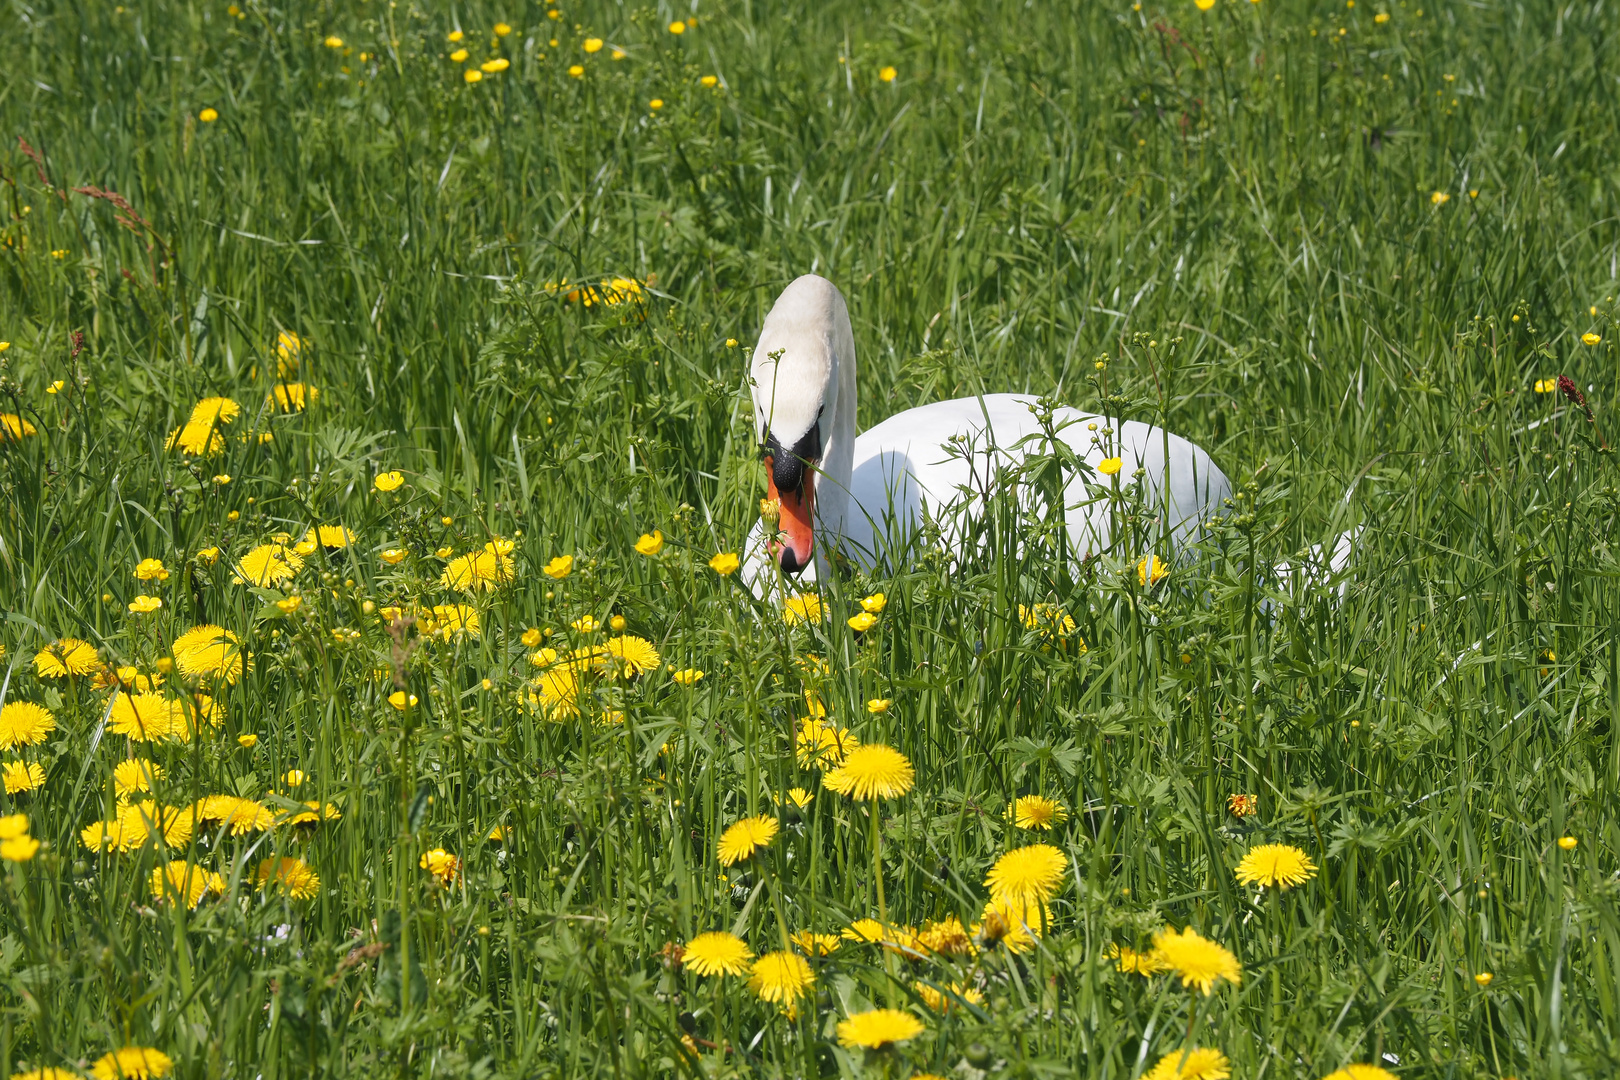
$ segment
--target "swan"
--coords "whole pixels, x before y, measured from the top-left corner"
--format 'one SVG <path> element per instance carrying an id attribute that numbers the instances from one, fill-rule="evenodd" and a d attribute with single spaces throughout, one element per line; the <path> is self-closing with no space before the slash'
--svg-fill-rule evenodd
<path id="1" fill-rule="evenodd" d="M 1030 395 L 1002 393 L 938 402 L 896 414 L 856 436 L 856 355 L 845 298 L 829 280 L 812 274 L 799 277 L 783 290 L 765 320 L 749 364 L 756 434 L 767 473 L 767 493 L 778 515 L 768 534 L 766 517 L 756 523 L 747 543 L 743 578 L 759 594 L 777 569 L 806 583 L 825 577 L 835 552 L 867 570 L 897 561 L 926 518 L 942 523 L 949 541 L 959 514 L 973 514 L 1000 470 L 1037 451 L 1043 430 Z M 1203 521 L 1231 495 L 1231 484 L 1205 451 L 1188 440 L 1142 422 L 1110 420 L 1061 406 L 1052 417 L 1058 435 L 1087 466 L 1064 490 L 1065 524 L 1073 551 L 1083 556 L 1108 550 L 1111 513 L 1106 499 L 1096 498 L 1086 485 L 1111 482 L 1098 468 L 1109 458 L 1121 458 L 1120 482 L 1143 470 L 1148 503 L 1157 508 L 1156 530 L 1179 549 L 1197 538 Z"/>

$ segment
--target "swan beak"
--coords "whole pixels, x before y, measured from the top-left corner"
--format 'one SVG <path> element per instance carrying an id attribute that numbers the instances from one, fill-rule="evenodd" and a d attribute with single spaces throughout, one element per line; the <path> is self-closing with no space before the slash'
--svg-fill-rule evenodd
<path id="1" fill-rule="evenodd" d="M 770 459 L 766 458 L 768 497 L 778 503 L 780 510 L 777 535 L 768 543 L 768 549 L 785 574 L 797 574 L 811 563 L 814 539 L 812 521 L 814 504 L 815 474 L 807 469 L 802 486 L 799 490 L 779 490 L 775 481 Z"/>

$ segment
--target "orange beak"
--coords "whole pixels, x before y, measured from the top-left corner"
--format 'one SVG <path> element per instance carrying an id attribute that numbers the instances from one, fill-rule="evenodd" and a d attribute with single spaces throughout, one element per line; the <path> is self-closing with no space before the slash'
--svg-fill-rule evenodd
<path id="1" fill-rule="evenodd" d="M 806 469 L 802 491 L 779 491 L 775 481 L 772 458 L 768 456 L 764 459 L 769 498 L 777 501 L 780 508 L 779 532 L 766 546 L 785 574 L 797 574 L 810 564 L 813 554 L 814 472 Z"/>

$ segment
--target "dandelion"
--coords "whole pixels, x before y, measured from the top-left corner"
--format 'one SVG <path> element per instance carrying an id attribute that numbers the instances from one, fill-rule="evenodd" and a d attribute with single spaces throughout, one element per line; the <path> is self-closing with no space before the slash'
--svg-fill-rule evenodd
<path id="1" fill-rule="evenodd" d="M 987 945 L 1000 944 L 1013 954 L 1020 954 L 1033 949 L 1042 929 L 1043 912 L 1039 905 L 1028 905 L 1012 899 L 993 899 L 982 910 L 980 923 L 976 928 L 976 936 Z"/>
<path id="2" fill-rule="evenodd" d="M 510 582 L 515 578 L 515 565 L 509 553 L 514 548 L 511 541 L 498 538 L 485 545 L 483 549 L 455 558 L 448 563 L 440 579 L 440 585 L 469 593 L 495 589 L 498 585 Z"/>
<path id="3" fill-rule="evenodd" d="M 779 824 L 776 818 L 764 815 L 742 819 L 729 826 L 721 836 L 717 848 L 719 863 L 728 867 L 748 858 L 756 852 L 769 846 L 779 830 Z"/>
<path id="4" fill-rule="evenodd" d="M 90 1071 L 96 1080 L 160 1080 L 173 1071 L 173 1060 L 157 1049 L 132 1046 L 126 1046 L 103 1056 L 95 1062 Z M 334 38 L 327 38 L 328 47 L 341 47 L 341 40 Z"/>
<path id="5" fill-rule="evenodd" d="M 36 435 L 38 431 L 32 423 L 13 413 L 0 414 L 0 442 L 9 441 L 19 441 L 24 437 Z"/>
<path id="6" fill-rule="evenodd" d="M 317 872 L 301 859 L 291 857 L 267 858 L 259 864 L 255 876 L 261 890 L 280 889 L 294 899 L 301 900 L 311 899 L 318 895 L 321 883 Z"/>
<path id="7" fill-rule="evenodd" d="M 823 776 L 823 785 L 829 789 L 858 800 L 897 798 L 907 793 L 914 784 L 914 770 L 909 760 L 897 750 L 882 744 L 869 744 L 853 748 L 845 756 L 843 762 Z"/>
<path id="8" fill-rule="evenodd" d="M 839 1043 L 846 1048 L 884 1049 L 896 1043 L 907 1041 L 923 1033 L 925 1026 L 911 1014 L 896 1009 L 878 1008 L 855 1014 L 837 1025 L 836 1032 Z"/>
<path id="9" fill-rule="evenodd" d="M 80 676 L 94 673 L 101 668 L 101 662 L 94 647 L 84 641 L 74 638 L 62 638 L 48 645 L 36 654 L 34 660 L 37 674 L 44 678 L 60 678 L 71 675 Z"/>
<path id="10" fill-rule="evenodd" d="M 645 556 L 655 556 L 660 552 L 664 544 L 664 536 L 660 530 L 655 530 L 651 533 L 645 533 L 641 535 L 634 546 L 637 552 Z"/>
<path id="11" fill-rule="evenodd" d="M 841 932 L 841 938 L 867 944 L 881 942 L 885 936 L 887 930 L 882 923 L 875 919 L 863 918 L 857 920 Z"/>
<path id="12" fill-rule="evenodd" d="M 263 588 L 275 586 L 294 577 L 303 565 L 303 557 L 280 543 L 271 542 L 257 546 L 239 561 L 235 569 L 240 581 Z"/>
<path id="13" fill-rule="evenodd" d="M 1264 844 L 1252 847 L 1240 862 L 1235 872 L 1238 883 L 1246 885 L 1253 884 L 1284 889 L 1304 883 L 1314 877 L 1317 869 L 1303 850 L 1289 845 L 1277 844 Z"/>
<path id="14" fill-rule="evenodd" d="M 1155 555 L 1143 558 L 1137 565 L 1139 585 L 1146 587 L 1151 584 L 1155 585 L 1169 574 L 1169 567 Z"/>
<path id="15" fill-rule="evenodd" d="M 165 865 L 153 868 L 149 876 L 149 890 L 154 899 L 180 902 L 190 909 L 195 909 L 211 893 L 222 894 L 226 888 L 225 880 L 217 873 L 209 871 L 183 860 L 174 860 Z"/>
<path id="16" fill-rule="evenodd" d="M 1601 343 L 1602 339 L 1600 335 L 1594 332 L 1587 332 L 1582 335 L 1581 340 L 1586 346 L 1595 346 Z"/>
<path id="17" fill-rule="evenodd" d="M 849 618 L 847 622 L 851 629 L 858 633 L 864 633 L 876 626 L 879 620 L 876 615 L 863 611 Z"/>
<path id="18" fill-rule="evenodd" d="M 27 815 L 22 813 L 17 813 L 0 817 L 0 840 L 9 840 L 27 836 L 29 831 L 29 824 Z"/>
<path id="19" fill-rule="evenodd" d="M 67 1069 L 47 1066 L 12 1074 L 9 1080 L 80 1080 L 81 1074 Z"/>
<path id="20" fill-rule="evenodd" d="M 701 669 L 687 668 L 672 673 L 671 679 L 681 686 L 691 688 L 706 675 Z"/>
<path id="21" fill-rule="evenodd" d="M 796 755 L 800 767 L 822 769 L 836 767 L 842 763 L 847 753 L 860 745 L 858 739 L 846 730 L 826 721 L 808 719 L 800 725 L 796 741 Z"/>
<path id="22" fill-rule="evenodd" d="M 461 867 L 460 859 L 440 847 L 422 854 L 418 865 L 429 872 L 441 885 L 448 886 L 452 885 L 460 875 Z"/>
<path id="23" fill-rule="evenodd" d="M 480 70 L 487 74 L 496 74 L 504 71 L 508 69 L 510 65 L 510 61 L 503 57 L 498 57 L 485 62 L 480 65 Z"/>
<path id="24" fill-rule="evenodd" d="M 141 559 L 134 569 L 133 574 L 138 580 L 145 581 L 155 580 L 160 581 L 167 580 L 169 573 L 160 559 L 150 557 Z"/>
<path id="25" fill-rule="evenodd" d="M 307 809 L 294 812 L 281 823 L 296 827 L 313 826 L 325 821 L 339 820 L 342 816 L 338 808 L 329 802 L 323 806 L 317 801 L 307 801 L 303 804 Z"/>
<path id="26" fill-rule="evenodd" d="M 984 882 L 994 900 L 1007 900 L 1036 906 L 1050 899 L 1061 885 L 1068 862 L 1059 848 L 1046 844 L 1035 844 L 1012 850 L 1001 856 L 992 867 Z"/>
<path id="27" fill-rule="evenodd" d="M 1195 1047 L 1186 1050 L 1174 1051 L 1161 1057 L 1152 1070 L 1145 1074 L 1143 1080 L 1225 1080 L 1231 1076 L 1229 1059 L 1217 1049 Z"/>
<path id="28" fill-rule="evenodd" d="M 804 957 L 790 951 L 775 951 L 764 954 L 755 962 L 747 985 L 762 1001 L 790 1008 L 800 998 L 806 996 L 816 980 L 813 972 Z"/>
<path id="29" fill-rule="evenodd" d="M 1133 973 L 1148 977 L 1168 969 L 1166 962 L 1154 951 L 1139 951 L 1135 949 L 1111 944 L 1104 955 L 1115 962 L 1116 971 L 1128 974 Z"/>
<path id="30" fill-rule="evenodd" d="M 10 701 L 0 708 L 0 748 L 13 749 L 25 745 L 37 745 L 43 742 L 48 734 L 56 729 L 56 721 L 53 714 L 41 705 L 25 701 Z"/>
<path id="31" fill-rule="evenodd" d="M 1236 793 L 1228 797 L 1227 803 L 1229 811 L 1234 817 L 1241 818 L 1258 814 L 1258 804 L 1257 795 Z"/>
<path id="32" fill-rule="evenodd" d="M 1020 621 L 1027 629 L 1039 632 L 1042 637 L 1049 641 L 1062 640 L 1076 631 L 1077 625 L 1072 616 L 1059 606 L 1042 602 L 1030 607 L 1020 604 L 1018 610 Z"/>
<path id="33" fill-rule="evenodd" d="M 616 666 L 626 678 L 655 671 L 661 666 L 661 658 L 652 644 L 645 639 L 632 635 L 623 635 L 610 639 L 604 645 L 605 655 L 613 659 Z"/>
<path id="34" fill-rule="evenodd" d="M 1169 927 L 1155 935 L 1154 942 L 1155 953 L 1166 966 L 1180 976 L 1184 987 L 1195 987 L 1207 996 L 1218 980 L 1225 979 L 1235 985 L 1241 983 L 1241 967 L 1233 954 L 1217 943 L 1201 936 L 1189 926 L 1181 935 Z"/>
<path id="35" fill-rule="evenodd" d="M 1040 795 L 1027 795 L 1014 800 L 1009 807 L 1009 814 L 1017 828 L 1036 830 L 1049 830 L 1056 824 L 1060 824 L 1068 817 L 1065 808 L 1055 800 Z"/>
<path id="36" fill-rule="evenodd" d="M 685 944 L 682 964 L 698 976 L 705 977 L 721 974 L 740 976 L 747 974 L 753 954 L 741 939 L 730 933 L 721 931 L 713 931 L 698 935 Z"/>
<path id="37" fill-rule="evenodd" d="M 469 636 L 476 638 L 482 635 L 478 611 L 470 606 L 459 604 L 443 605 L 434 605 L 429 612 L 424 612 L 419 616 L 425 631 L 446 640 L 455 637 Z"/>
<path id="38" fill-rule="evenodd" d="M 976 951 L 969 931 L 955 915 L 926 924 L 916 936 L 918 944 L 927 951 L 950 956 L 967 956 Z"/>
<path id="39" fill-rule="evenodd" d="M 574 558 L 570 555 L 556 557 L 550 560 L 543 569 L 543 573 L 556 580 L 561 580 L 569 576 L 573 567 Z"/>
<path id="40" fill-rule="evenodd" d="M 275 824 L 275 815 L 266 807 L 254 800 L 231 796 L 207 796 L 195 805 L 196 816 L 199 821 L 217 821 L 234 836 L 241 836 L 251 832 L 263 832 Z"/>
<path id="41" fill-rule="evenodd" d="M 153 783 L 162 778 L 163 770 L 158 764 L 144 759 L 130 759 L 118 763 L 114 769 L 114 792 L 121 801 L 138 792 L 151 790 Z"/>
<path id="42" fill-rule="evenodd" d="M 783 606 L 783 617 L 788 625 L 795 625 L 802 622 L 816 622 L 822 618 L 822 603 L 817 595 L 810 593 L 803 593 L 786 599 Z"/>
<path id="43" fill-rule="evenodd" d="M 718 82 L 717 76 L 711 75 L 705 75 L 700 78 L 700 84 L 706 88 L 712 88 L 716 86 Z"/>
<path id="44" fill-rule="evenodd" d="M 26 763 L 19 760 L 4 763 L 0 771 L 0 782 L 8 795 L 34 791 L 42 787 L 46 780 L 46 775 L 42 766 L 37 763 Z"/>
<path id="45" fill-rule="evenodd" d="M 342 550 L 357 539 L 356 534 L 343 525 L 320 525 L 307 531 L 303 541 L 305 545 L 311 545 L 310 552 L 316 545 L 329 550 Z"/>
<path id="46" fill-rule="evenodd" d="M 504 22 L 497 22 L 493 28 L 494 32 L 497 36 L 502 37 L 509 35 L 512 31 L 512 27 L 508 24 Z"/>
<path id="47" fill-rule="evenodd" d="M 952 983 L 942 989 L 921 981 L 913 982 L 913 987 L 927 1008 L 934 1012 L 943 1014 L 962 1003 L 982 1005 L 984 1001 L 983 994 L 976 989 L 965 987 L 959 983 Z"/>
<path id="48" fill-rule="evenodd" d="M 176 638 L 172 646 L 176 665 L 182 674 L 195 679 L 222 679 L 233 686 L 244 673 L 245 659 L 239 640 L 233 632 L 214 625 L 204 625 L 192 629 Z"/>
<path id="49" fill-rule="evenodd" d="M 1367 1064 L 1350 1064 L 1325 1076 L 1321 1080 L 1399 1080 L 1394 1074 L 1378 1066 Z"/>
<path id="50" fill-rule="evenodd" d="M 1210 11 L 1214 6 L 1216 0 L 1195 0 L 1195 6 L 1201 11 Z"/>
<path id="51" fill-rule="evenodd" d="M 784 801 L 790 805 L 801 810 L 807 807 L 814 798 L 813 792 L 801 787 L 791 787 L 787 793 Z"/>
<path id="52" fill-rule="evenodd" d="M 273 402 L 283 413 L 303 412 L 307 405 L 313 404 L 319 397 L 319 389 L 298 382 L 277 384 L 272 389 L 272 394 L 266 398 L 267 406 Z"/>

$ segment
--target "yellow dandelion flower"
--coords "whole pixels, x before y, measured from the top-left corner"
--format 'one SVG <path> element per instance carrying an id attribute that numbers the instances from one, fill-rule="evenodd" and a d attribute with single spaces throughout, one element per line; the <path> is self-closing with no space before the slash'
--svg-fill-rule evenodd
<path id="1" fill-rule="evenodd" d="M 324 821 L 332 821 L 341 819 L 342 815 L 339 809 L 331 803 L 322 804 L 317 801 L 308 801 L 303 804 L 307 809 L 294 812 L 280 823 L 297 827 L 317 825 Z"/>
<path id="2" fill-rule="evenodd" d="M 1135 949 L 1111 944 L 1104 955 L 1115 962 L 1116 970 L 1122 973 L 1135 973 L 1146 977 L 1167 970 L 1169 965 L 1153 951 L 1139 951 Z"/>
<path id="3" fill-rule="evenodd" d="M 1241 818 L 1258 814 L 1258 804 L 1257 795 L 1236 793 L 1229 796 L 1227 803 L 1230 812 L 1233 816 Z"/>
<path id="4" fill-rule="evenodd" d="M 441 847 L 423 853 L 419 861 L 420 868 L 427 870 L 441 885 L 450 886 L 459 878 L 461 870 L 461 860 Z"/>
<path id="5" fill-rule="evenodd" d="M 645 533 L 641 535 L 634 546 L 637 553 L 650 557 L 658 554 L 664 545 L 664 536 L 660 530 L 655 530 L 650 533 Z"/>
<path id="6" fill-rule="evenodd" d="M 633 635 L 623 635 L 609 639 L 604 646 L 604 656 L 612 659 L 614 667 L 626 677 L 644 674 L 658 670 L 661 666 L 661 657 L 649 641 Z"/>
<path id="7" fill-rule="evenodd" d="M 711 931 L 696 936 L 685 944 L 682 959 L 683 966 L 697 975 L 705 977 L 721 974 L 739 976 L 748 974 L 753 955 L 744 942 L 733 934 L 721 931 Z"/>
<path id="8" fill-rule="evenodd" d="M 261 890 L 278 889 L 298 900 L 311 899 L 318 895 L 321 883 L 317 872 L 301 859 L 290 857 L 272 858 L 262 860 L 256 872 L 256 878 Z"/>
<path id="9" fill-rule="evenodd" d="M 1067 817 L 1067 810 L 1055 800 L 1040 795 L 1027 795 L 1014 800 L 1009 807 L 1009 814 L 1017 828 L 1036 830 L 1050 830 L 1055 824 L 1061 824 Z"/>
<path id="10" fill-rule="evenodd" d="M 572 572 L 574 558 L 570 555 L 556 557 L 550 560 L 542 570 L 547 576 L 557 580 L 561 580 L 567 577 Z"/>
<path id="11" fill-rule="evenodd" d="M 226 683 L 234 685 L 246 670 L 246 659 L 239 640 L 233 632 L 214 625 L 204 625 L 192 629 L 176 638 L 173 644 L 174 662 L 182 674 L 195 679 L 223 679 Z"/>
<path id="12" fill-rule="evenodd" d="M 926 924 L 916 936 L 920 945 L 930 952 L 953 956 L 968 956 L 976 951 L 970 932 L 955 915 Z"/>
<path id="13" fill-rule="evenodd" d="M 800 767 L 823 769 L 835 767 L 842 763 L 847 753 L 860 745 L 858 739 L 846 730 L 829 721 L 807 719 L 800 724 L 796 742 L 796 755 Z"/>
<path id="14" fill-rule="evenodd" d="M 649 100 L 648 104 L 649 108 L 656 111 L 662 109 L 664 105 L 664 101 L 660 98 L 654 98 Z M 714 563 L 711 559 L 711 565 Z"/>
<path id="15" fill-rule="evenodd" d="M 779 824 L 776 818 L 764 815 L 739 820 L 727 828 L 720 838 L 717 851 L 720 863 L 728 867 L 751 856 L 757 851 L 769 846 L 779 830 Z"/>
<path id="16" fill-rule="evenodd" d="M 1350 1064 L 1325 1076 L 1321 1080 L 1399 1080 L 1394 1074 L 1378 1066 L 1369 1064 Z"/>
<path id="17" fill-rule="evenodd" d="M 63 638 L 51 643 L 37 653 L 34 659 L 37 675 L 46 678 L 60 678 L 71 675 L 75 676 L 93 674 L 102 667 L 95 648 L 87 642 L 74 638 Z"/>
<path id="18" fill-rule="evenodd" d="M 700 78 L 700 84 L 706 88 L 713 88 L 718 84 L 718 80 L 717 76 L 711 75 L 705 75 Z"/>
<path id="19" fill-rule="evenodd" d="M 1049 844 L 1034 844 L 1009 851 L 996 861 L 984 882 L 993 899 L 1013 901 L 1036 906 L 1050 899 L 1062 885 L 1068 862 L 1061 850 Z"/>
<path id="20" fill-rule="evenodd" d="M 12 1074 L 9 1080 L 81 1080 L 81 1073 L 62 1068 L 47 1066 Z"/>
<path id="21" fill-rule="evenodd" d="M 1179 934 L 1169 927 L 1161 931 L 1154 937 L 1154 950 L 1161 961 L 1181 978 L 1184 987 L 1197 989 L 1206 995 L 1210 994 L 1217 980 L 1224 979 L 1236 985 L 1241 983 L 1241 967 L 1233 954 L 1217 943 L 1201 936 L 1192 927 Z"/>
<path id="22" fill-rule="evenodd" d="M 1046 642 L 1063 642 L 1078 629 L 1075 620 L 1062 608 L 1053 604 L 1042 602 L 1029 607 L 1020 604 L 1018 610 L 1020 622 L 1028 629 L 1037 632 Z M 1081 652 L 1087 651 L 1083 639 L 1080 643 Z"/>
<path id="23" fill-rule="evenodd" d="M 291 383 L 279 383 L 273 387 L 271 395 L 266 398 L 266 405 L 274 404 L 280 411 L 288 413 L 303 411 L 307 405 L 313 404 L 319 397 L 319 389 L 297 382 Z"/>
<path id="24" fill-rule="evenodd" d="M 826 956 L 838 950 L 841 945 L 841 940 L 837 935 L 816 933 L 808 930 L 802 930 L 791 934 L 789 939 L 793 945 L 808 955 Z"/>
<path id="25" fill-rule="evenodd" d="M 448 562 L 439 582 L 446 587 L 470 593 L 493 589 L 514 579 L 515 567 L 510 555 L 500 550 L 504 546 L 510 551 L 509 542 L 496 543 L 492 541 L 482 549 L 456 558 Z"/>
<path id="26" fill-rule="evenodd" d="M 121 692 L 113 702 L 108 717 L 108 728 L 112 733 L 125 736 L 135 742 L 155 741 L 178 736 L 186 731 L 180 703 L 155 692 L 145 691 L 136 693 Z"/>
<path id="27" fill-rule="evenodd" d="M 20 442 L 23 437 L 37 435 L 37 429 L 32 423 L 13 413 L 0 413 L 0 442 L 9 441 Z"/>
<path id="28" fill-rule="evenodd" d="M 880 942 L 886 937 L 886 928 L 877 920 L 869 918 L 863 918 L 855 921 L 848 927 L 841 931 L 840 938 L 867 944 Z"/>
<path id="29" fill-rule="evenodd" d="M 1229 1059 L 1217 1049 L 1195 1048 L 1174 1051 L 1161 1057 L 1154 1067 L 1144 1075 L 1143 1080 L 1225 1080 L 1231 1075 Z"/>
<path id="30" fill-rule="evenodd" d="M 801 787 L 791 787 L 782 801 L 801 810 L 807 807 L 814 798 L 813 793 Z"/>
<path id="31" fill-rule="evenodd" d="M 316 545 L 332 550 L 344 549 L 357 539 L 356 535 L 346 527 L 341 525 L 321 525 L 307 531 L 303 541 L 307 545 Z"/>
<path id="32" fill-rule="evenodd" d="M 217 821 L 234 836 L 240 836 L 252 832 L 263 832 L 275 824 L 275 813 L 254 800 L 225 795 L 205 797 L 196 804 L 196 814 L 199 821 Z"/>
<path id="33" fill-rule="evenodd" d="M 925 1026 L 911 1014 L 897 1009 L 879 1008 L 855 1014 L 837 1025 L 836 1032 L 839 1044 L 847 1048 L 881 1049 L 916 1037 L 924 1032 Z"/>
<path id="34" fill-rule="evenodd" d="M 1169 574 L 1169 566 L 1153 554 L 1140 560 L 1137 566 L 1139 585 L 1145 587 L 1155 585 Z"/>
<path id="35" fill-rule="evenodd" d="M 278 331 L 275 348 L 278 376 L 285 376 L 299 367 L 301 350 L 304 344 L 303 340 L 296 334 L 285 330 Z"/>
<path id="36" fill-rule="evenodd" d="M 272 587 L 293 578 L 302 567 L 304 560 L 298 553 L 280 543 L 272 542 L 255 547 L 237 563 L 236 572 L 242 581 L 260 587 Z"/>
<path id="37" fill-rule="evenodd" d="M 737 554 L 729 552 L 724 552 L 715 555 L 709 560 L 708 565 L 713 571 L 722 576 L 728 576 L 736 572 L 740 566 L 740 560 Z"/>
<path id="38" fill-rule="evenodd" d="M 34 791 L 42 787 L 46 780 L 46 775 L 42 766 L 37 763 L 28 763 L 20 761 L 11 761 L 4 764 L 0 771 L 0 781 L 8 795 Z"/>
<path id="39" fill-rule="evenodd" d="M 794 625 L 805 622 L 818 622 L 822 617 L 823 606 L 819 597 L 811 593 L 803 593 L 787 599 L 783 606 L 783 616 L 788 625 Z"/>
<path id="40" fill-rule="evenodd" d="M 1012 953 L 1019 954 L 1032 950 L 1043 931 L 1046 914 L 1039 904 L 1025 904 L 1010 898 L 992 899 L 981 912 L 981 922 L 975 927 L 976 937 L 987 945 L 1000 944 Z"/>
<path id="41" fill-rule="evenodd" d="M 173 1071 L 173 1061 L 169 1056 L 156 1049 L 132 1046 L 126 1046 L 103 1056 L 93 1064 L 91 1071 L 96 1080 L 160 1080 Z M 326 39 L 329 47 L 341 47 L 341 41 L 335 37 Z"/>
<path id="42" fill-rule="evenodd" d="M 688 668 L 671 673 L 671 679 L 683 687 L 692 687 L 707 674 L 701 670 L 693 668 Z"/>
<path id="43" fill-rule="evenodd" d="M 1289 845 L 1277 844 L 1261 844 L 1251 848 L 1237 866 L 1235 874 L 1240 885 L 1258 884 L 1262 887 L 1287 888 L 1304 883 L 1315 876 L 1316 868 L 1303 850 Z"/>
<path id="44" fill-rule="evenodd" d="M 0 708 L 0 748 L 13 749 L 25 745 L 38 745 L 57 727 L 54 715 L 47 709 L 35 703 L 23 701 L 10 701 Z"/>
<path id="45" fill-rule="evenodd" d="M 115 794 L 121 800 L 126 800 L 133 794 L 143 791 L 151 791 L 153 783 L 163 778 L 164 770 L 157 763 L 142 759 L 133 759 L 120 762 L 115 766 L 113 774 Z"/>
<path id="46" fill-rule="evenodd" d="M 183 860 L 173 860 L 166 865 L 153 868 L 149 876 L 149 890 L 154 900 L 184 903 L 187 908 L 196 909 L 210 893 L 221 894 L 226 890 L 226 883 L 220 875 Z"/>
<path id="47" fill-rule="evenodd" d="M 763 1001 L 785 1007 L 791 1006 L 799 999 L 808 995 L 816 980 L 813 972 L 803 956 L 788 951 L 774 951 L 762 955 L 754 964 L 747 986 Z"/>
<path id="48" fill-rule="evenodd" d="M 945 987 L 937 987 L 921 981 L 913 982 L 913 988 L 930 1011 L 943 1014 L 963 1003 L 975 1005 L 983 1005 L 984 996 L 977 990 L 958 983 L 952 983 Z"/>
<path id="49" fill-rule="evenodd" d="M 41 846 L 40 841 L 25 835 L 0 841 L 0 860 L 11 862 L 26 862 L 31 861 Z"/>
<path id="50" fill-rule="evenodd" d="M 831 790 L 858 800 L 895 798 L 906 794 L 914 784 L 914 771 L 910 762 L 903 754 L 883 744 L 868 744 L 852 748 L 845 756 L 843 762 L 823 775 L 823 785 Z"/>
<path id="51" fill-rule="evenodd" d="M 419 616 L 424 631 L 447 640 L 453 637 L 469 636 L 476 638 L 481 636 L 479 612 L 466 604 L 434 605 L 429 612 L 424 612 Z"/>
<path id="52" fill-rule="evenodd" d="M 27 815 L 22 812 L 0 817 L 0 840 L 14 839 L 28 835 L 29 831 L 29 823 Z"/>

